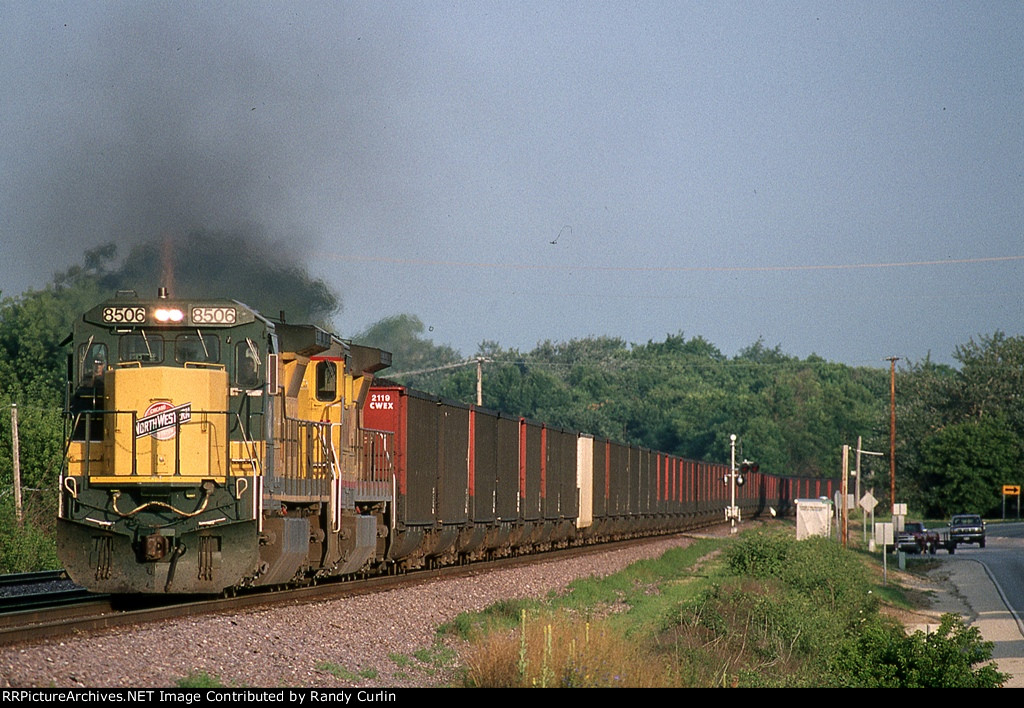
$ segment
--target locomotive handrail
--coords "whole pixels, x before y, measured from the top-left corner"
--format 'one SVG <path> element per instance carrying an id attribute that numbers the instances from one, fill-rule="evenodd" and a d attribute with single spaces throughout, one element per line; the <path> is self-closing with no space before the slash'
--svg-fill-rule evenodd
<path id="1" fill-rule="evenodd" d="M 341 475 L 334 443 L 333 428 L 341 425 L 327 421 L 323 421 L 324 425 L 317 425 L 313 430 L 321 449 L 324 454 L 323 462 L 315 463 L 313 467 L 325 468 L 329 470 L 331 479 L 339 478 Z"/>
<path id="2" fill-rule="evenodd" d="M 75 414 L 72 421 L 72 425 L 65 441 L 64 454 L 62 461 L 62 469 L 69 470 L 69 464 L 70 448 L 73 443 L 80 442 L 85 442 L 85 448 L 84 460 L 85 464 L 85 474 L 88 475 L 88 470 L 91 459 L 91 447 L 93 442 L 98 442 L 102 444 L 102 438 L 97 441 L 92 440 L 91 430 L 93 422 L 93 414 L 103 414 L 107 411 L 99 410 L 83 410 Z M 84 423 L 84 436 L 82 440 L 76 439 L 75 434 L 83 415 L 85 416 Z"/>
<path id="3" fill-rule="evenodd" d="M 339 477 L 343 476 L 339 463 L 340 455 L 334 443 L 334 437 L 331 433 L 336 429 L 342 428 L 343 424 L 337 422 L 307 419 L 285 416 L 283 420 L 286 425 L 291 424 L 292 430 L 286 432 L 285 443 L 297 444 L 300 438 L 298 432 L 302 429 L 308 429 L 318 442 L 323 458 L 307 464 L 307 470 L 321 468 L 331 469 L 332 473 L 336 472 Z M 389 445 L 385 441 L 383 449 L 383 467 L 372 463 L 367 479 L 357 473 L 356 478 L 363 481 L 387 481 L 389 475 L 393 473 L 393 461 Z M 382 440 L 387 441 L 393 437 L 393 432 L 366 428 L 358 428 L 362 435 L 357 443 L 350 447 L 359 457 L 364 451 L 368 436 L 375 436 Z M 292 474 L 293 478 L 304 478 L 297 474 Z M 376 455 L 371 462 L 377 459 Z"/>
<path id="4" fill-rule="evenodd" d="M 282 476 L 274 474 L 274 481 L 286 495 L 295 494 L 314 494 L 324 497 L 325 483 L 330 483 L 330 476 L 315 473 L 317 469 L 329 469 L 322 435 L 324 428 L 329 428 L 331 424 L 312 420 L 305 420 L 285 416 L 282 421 L 283 433 L 281 441 L 284 448 L 283 458 L 285 462 Z"/>
<path id="5" fill-rule="evenodd" d="M 159 501 L 152 501 L 141 504 L 135 508 L 128 512 L 122 512 L 117 507 L 118 500 L 122 493 L 116 490 L 112 492 L 112 497 L 111 508 L 115 513 L 123 518 L 131 517 L 139 512 L 152 507 L 160 508 L 169 510 L 185 518 L 191 518 L 202 514 L 207 508 L 209 501 L 209 493 L 204 484 L 203 491 L 203 498 L 198 508 L 192 512 L 185 512 L 167 503 Z"/>
<path id="6" fill-rule="evenodd" d="M 245 450 L 249 456 L 248 458 L 229 458 L 228 471 L 228 476 L 231 476 L 231 463 L 236 461 L 241 462 L 249 461 L 254 476 L 262 475 L 262 462 L 260 458 L 253 447 L 254 443 L 247 434 L 247 428 L 243 425 L 237 411 L 229 411 L 228 415 L 233 415 L 238 423 L 237 428 L 241 437 L 241 441 Z M 230 445 L 230 431 L 226 431 L 229 437 L 229 447 Z"/>
<path id="7" fill-rule="evenodd" d="M 387 481 L 394 476 L 394 461 L 391 450 L 393 443 L 388 443 L 394 439 L 394 433 L 390 431 L 366 428 L 361 428 L 362 434 L 362 444 L 364 455 L 367 438 L 374 437 L 383 441 L 382 456 L 376 452 L 376 446 L 371 444 L 370 463 L 370 481 Z M 379 468 L 375 463 L 380 458 L 385 464 Z"/>
<path id="8" fill-rule="evenodd" d="M 92 456 L 92 446 L 95 444 L 104 445 L 104 438 L 94 439 L 92 429 L 96 422 L 95 417 L 124 416 L 131 416 L 131 470 L 129 477 L 139 476 L 137 442 L 139 438 L 134 432 L 138 419 L 138 411 L 132 410 L 86 409 L 74 413 L 70 434 L 65 441 L 63 469 L 69 470 L 71 444 L 84 443 L 85 449 L 81 462 L 84 467 L 83 472 L 85 476 L 91 476 Z M 254 475 L 260 473 L 262 463 L 253 448 L 253 441 L 249 438 L 237 412 L 229 410 L 192 410 L 192 417 L 187 421 L 176 420 L 173 426 L 175 431 L 174 442 L 174 451 L 175 459 L 173 476 L 181 476 L 181 429 L 183 425 L 212 424 L 211 418 L 225 416 L 224 436 L 227 455 L 223 477 L 232 477 L 231 463 L 235 459 L 230 456 L 231 441 L 230 436 L 230 427 L 226 422 L 233 417 L 238 423 L 242 444 L 250 456 L 247 460 L 251 463 Z M 81 436 L 75 434 L 84 419 L 84 430 Z"/>
<path id="9" fill-rule="evenodd" d="M 182 363 L 182 368 L 188 369 L 189 368 L 204 368 L 214 370 L 226 370 L 226 365 L 222 363 L 216 362 L 186 361 Z"/>

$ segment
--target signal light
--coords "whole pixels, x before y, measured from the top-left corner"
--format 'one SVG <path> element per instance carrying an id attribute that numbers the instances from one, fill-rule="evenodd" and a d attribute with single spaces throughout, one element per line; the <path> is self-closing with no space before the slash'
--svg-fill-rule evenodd
<path id="1" fill-rule="evenodd" d="M 743 484 L 745 475 L 757 473 L 759 470 L 759 464 L 745 460 L 741 465 L 740 470 L 740 475 L 737 480 L 737 484 L 741 485 Z"/>

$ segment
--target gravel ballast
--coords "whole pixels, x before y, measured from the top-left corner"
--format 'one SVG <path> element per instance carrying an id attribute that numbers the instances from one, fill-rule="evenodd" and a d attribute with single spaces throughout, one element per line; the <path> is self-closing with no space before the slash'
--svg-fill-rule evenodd
<path id="1" fill-rule="evenodd" d="M 442 652 L 435 644 L 435 628 L 465 611 L 479 610 L 499 600 L 541 596 L 564 587 L 575 578 L 613 574 L 638 559 L 657 557 L 672 547 L 689 545 L 690 538 L 674 536 L 627 548 L 450 580 L 439 580 L 403 589 L 302 605 L 170 621 L 64 639 L 0 648 L 0 687 L 119 687 L 142 688 L 174 687 L 181 679 L 204 673 L 231 687 L 418 687 L 447 685 L 457 673 L 450 650 Z"/>

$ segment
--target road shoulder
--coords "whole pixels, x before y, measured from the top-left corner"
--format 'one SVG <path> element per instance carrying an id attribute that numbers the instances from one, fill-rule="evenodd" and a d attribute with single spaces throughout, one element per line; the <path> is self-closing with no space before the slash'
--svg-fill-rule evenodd
<path id="1" fill-rule="evenodd" d="M 978 628 L 985 640 L 993 643 L 993 658 L 1001 671 L 1012 675 L 1004 687 L 1024 687 L 1024 635 L 1018 621 L 1009 610 L 998 586 L 981 561 L 964 558 L 950 558 L 928 572 L 924 582 L 931 599 L 929 610 L 921 615 L 918 621 L 911 619 L 907 629 L 935 630 L 943 613 L 959 614 L 969 624 Z"/>

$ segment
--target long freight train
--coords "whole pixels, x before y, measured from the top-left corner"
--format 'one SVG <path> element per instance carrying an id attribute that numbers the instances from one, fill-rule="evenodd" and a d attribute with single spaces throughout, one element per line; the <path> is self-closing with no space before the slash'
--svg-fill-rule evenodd
<path id="1" fill-rule="evenodd" d="M 110 593 L 218 593 L 239 588 L 309 582 L 322 577 L 403 570 L 702 526 L 719 521 L 730 502 L 727 465 L 693 461 L 435 397 L 385 382 L 374 383 L 374 374 L 390 365 L 390 353 L 349 343 L 317 327 L 270 320 L 240 302 L 227 300 L 170 300 L 163 291 L 153 300 L 126 291 L 86 312 L 75 324 L 68 368 L 68 437 L 65 467 L 60 478 L 58 553 L 72 580 L 90 589 Z M 780 477 L 759 472 L 748 474 L 736 502 L 745 517 L 770 507 L 784 513 L 796 498 L 832 495 L 833 481 Z"/>

